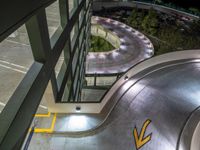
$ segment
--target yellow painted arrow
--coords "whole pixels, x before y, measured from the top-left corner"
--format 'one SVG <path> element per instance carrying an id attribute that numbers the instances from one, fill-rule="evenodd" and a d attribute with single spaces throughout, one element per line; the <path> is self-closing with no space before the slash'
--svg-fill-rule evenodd
<path id="1" fill-rule="evenodd" d="M 151 140 L 151 135 L 153 134 L 151 134 L 144 138 L 144 135 L 146 130 L 148 126 L 151 122 L 151 119 L 150 121 L 149 119 L 145 121 L 143 125 L 142 129 L 139 136 L 138 134 L 136 126 L 134 129 L 133 135 L 134 133 L 135 142 L 137 150 L 139 149 L 143 146 L 148 142 Z"/>

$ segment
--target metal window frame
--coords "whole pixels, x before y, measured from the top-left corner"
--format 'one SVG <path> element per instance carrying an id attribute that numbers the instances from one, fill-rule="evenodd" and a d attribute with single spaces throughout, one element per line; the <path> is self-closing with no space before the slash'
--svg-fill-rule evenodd
<path id="1" fill-rule="evenodd" d="M 4 39 L 11 33 L 17 29 L 20 26 L 25 23 L 29 37 L 32 49 L 35 62 L 34 62 L 25 76 L 9 100 L 7 104 L 3 110 L 0 115 L 0 148 L 5 150 L 10 149 L 19 149 L 22 145 L 29 128 L 31 124 L 37 109 L 43 96 L 49 82 L 50 80 L 51 82 L 55 99 L 56 103 L 59 98 L 58 94 L 62 95 L 65 91 L 58 88 L 57 81 L 54 69 L 63 50 L 66 44 L 66 42 L 70 40 L 68 36 L 73 27 L 73 26 L 77 19 L 82 8 L 86 7 L 86 0 L 82 0 L 78 5 L 76 10 L 71 18 L 69 18 L 68 7 L 68 0 L 59 0 L 60 7 L 61 21 L 61 25 L 54 34 L 51 38 L 49 38 L 47 21 L 46 16 L 45 8 L 54 2 L 54 0 L 43 0 L 38 2 L 29 0 L 19 0 L 21 1 L 11 2 L 14 3 L 18 6 L 19 4 L 23 6 L 13 11 L 19 11 L 24 13 L 17 13 L 12 24 L 8 21 L 9 22 L 3 22 L 9 24 L 8 28 L 0 28 L 0 42 Z M 62 86 L 66 85 L 68 69 L 66 69 L 64 77 L 62 81 Z M 5 5 L 8 7 L 11 6 L 6 1 Z M 87 9 L 90 9 L 90 4 L 89 2 Z M 30 8 L 30 12 L 26 10 Z M 82 26 L 86 25 L 86 21 Z M 20 2 L 26 3 L 24 5 Z M 8 18 L 12 20 L 12 17 Z M 87 17 L 85 15 L 84 19 Z"/>

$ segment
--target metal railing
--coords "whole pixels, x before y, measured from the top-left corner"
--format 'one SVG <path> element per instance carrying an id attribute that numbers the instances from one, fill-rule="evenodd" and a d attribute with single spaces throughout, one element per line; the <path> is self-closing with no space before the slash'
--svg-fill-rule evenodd
<path id="1" fill-rule="evenodd" d="M 114 1 L 98 0 L 94 0 L 94 4 L 95 2 L 104 3 L 115 3 L 126 2 L 138 4 L 141 5 L 139 4 L 143 4 L 151 6 L 160 7 L 173 10 L 177 12 L 178 11 L 180 11 L 182 13 L 187 13 L 187 15 L 190 15 L 194 17 L 199 18 L 200 14 L 200 10 L 196 9 L 194 9 L 198 11 L 196 11 L 189 9 L 184 8 L 180 6 L 176 5 L 172 3 L 168 3 L 161 1 L 163 2 L 158 2 L 155 0 L 120 0 Z"/>

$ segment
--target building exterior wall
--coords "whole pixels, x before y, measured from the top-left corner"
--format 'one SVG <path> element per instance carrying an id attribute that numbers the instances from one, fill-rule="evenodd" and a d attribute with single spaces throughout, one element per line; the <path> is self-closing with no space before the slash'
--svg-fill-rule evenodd
<path id="1" fill-rule="evenodd" d="M 67 83 L 65 87 L 64 94 L 62 95 L 61 102 L 71 102 L 80 101 L 81 91 L 84 78 L 85 68 L 85 60 L 89 46 L 90 29 L 91 19 L 91 10 L 90 12 L 91 5 L 91 1 L 87 0 L 68 0 L 68 10 L 69 14 L 67 17 L 67 21 L 63 22 L 64 25 L 66 22 L 71 25 L 71 30 L 67 36 L 70 36 L 70 40 L 67 44 L 66 47 L 66 51 L 64 51 L 65 63 L 67 71 Z M 62 23 L 62 12 L 61 14 L 61 25 Z M 58 74 L 58 78 L 63 78 L 60 74 L 60 77 Z M 62 6 L 60 6 L 60 11 L 62 11 Z M 71 19 L 71 18 L 75 18 L 76 19 Z M 75 16 L 77 17 L 72 17 Z"/>

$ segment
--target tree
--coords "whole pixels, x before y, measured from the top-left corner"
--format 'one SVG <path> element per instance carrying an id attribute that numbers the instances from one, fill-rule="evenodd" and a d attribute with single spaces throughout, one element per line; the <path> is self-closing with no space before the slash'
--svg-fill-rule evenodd
<path id="1" fill-rule="evenodd" d="M 161 0 L 154 0 L 153 3 L 154 4 L 162 4 L 164 2 Z"/>
<path id="2" fill-rule="evenodd" d="M 144 31 L 152 35 L 155 35 L 157 33 L 158 23 L 158 19 L 157 12 L 155 10 L 151 9 L 150 9 L 148 13 L 148 15 L 146 15 L 142 23 L 142 27 Z"/>
<path id="3" fill-rule="evenodd" d="M 138 28 L 138 23 L 137 19 L 138 15 L 138 12 L 136 8 L 134 8 L 131 13 L 132 14 L 128 17 L 127 22 L 127 24 L 133 27 L 134 28 Z"/>
<path id="4" fill-rule="evenodd" d="M 133 27 L 133 28 L 140 29 L 141 29 L 141 25 L 144 19 L 145 15 L 145 11 L 143 10 L 139 10 L 136 8 L 134 8 L 131 13 L 132 14 L 128 17 L 127 22 L 127 24 Z"/>
<path id="5" fill-rule="evenodd" d="M 196 8 L 189 8 L 190 11 L 194 14 L 199 16 L 200 15 L 200 11 Z"/>
<path id="6" fill-rule="evenodd" d="M 192 25 L 191 23 L 190 28 L 193 34 L 199 36 L 200 34 L 200 20 L 193 20 Z"/>

